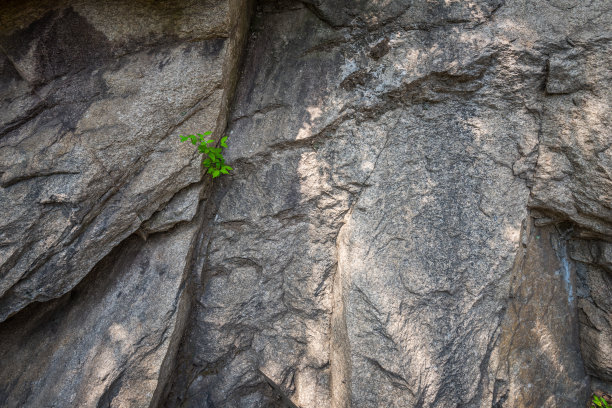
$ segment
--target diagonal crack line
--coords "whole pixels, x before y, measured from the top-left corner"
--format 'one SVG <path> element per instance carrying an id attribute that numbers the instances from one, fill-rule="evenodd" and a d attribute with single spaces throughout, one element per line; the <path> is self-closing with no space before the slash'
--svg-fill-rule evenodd
<path id="1" fill-rule="evenodd" d="M 379 370 L 395 385 L 402 389 L 404 389 L 410 393 L 414 397 L 416 397 L 416 393 L 412 389 L 410 385 L 406 379 L 400 374 L 389 370 L 384 367 L 376 360 L 370 357 L 364 356 L 365 360 L 373 366 Z"/>
<path id="2" fill-rule="evenodd" d="M 257 114 L 265 114 L 272 111 L 279 109 L 285 109 L 291 107 L 287 104 L 283 103 L 273 103 L 260 108 L 255 110 L 251 112 L 231 119 L 230 122 L 232 124 L 240 120 L 250 118 Z"/>
<path id="3" fill-rule="evenodd" d="M 340 115 L 321 129 L 309 136 L 301 139 L 293 140 L 285 140 L 271 144 L 266 147 L 266 151 L 256 153 L 250 156 L 244 156 L 236 159 L 237 162 L 251 164 L 256 163 L 260 160 L 267 160 L 273 152 L 310 147 L 315 143 L 323 139 L 335 131 L 344 123 L 350 120 L 354 120 L 358 123 L 378 118 L 387 112 L 395 110 L 408 104 L 404 99 L 414 95 L 431 80 L 435 81 L 446 74 L 447 77 L 453 77 L 462 78 L 459 76 L 450 74 L 446 71 L 440 72 L 430 72 L 409 82 L 401 84 L 394 88 L 384 92 L 376 96 L 378 101 L 372 105 L 368 106 L 362 106 L 358 104 L 350 104 L 342 108 L 337 114 Z M 475 80 L 483 76 L 483 72 L 476 78 L 470 78 Z M 264 113 L 265 107 L 260 109 L 261 113 Z M 388 142 L 388 139 L 385 143 L 385 149 Z"/>

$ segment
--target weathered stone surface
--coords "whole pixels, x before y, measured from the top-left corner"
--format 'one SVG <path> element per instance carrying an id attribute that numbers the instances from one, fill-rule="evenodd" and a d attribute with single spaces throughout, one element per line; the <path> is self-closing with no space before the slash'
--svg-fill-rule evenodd
<path id="1" fill-rule="evenodd" d="M 575 261 L 579 279 L 578 293 L 578 301 L 580 325 L 581 349 L 587 371 L 594 379 L 594 390 L 612 393 L 612 296 L 612 267 L 611 262 L 612 244 L 595 240 L 574 240 L 570 241 L 569 251 L 571 258 Z"/>
<path id="2" fill-rule="evenodd" d="M 229 155 L 237 169 L 231 185 L 218 193 L 219 207 L 211 228 L 201 293 L 180 356 L 180 369 L 166 404 L 192 407 L 279 406 L 287 399 L 298 407 L 373 407 L 461 406 L 532 407 L 536 400 L 544 404 L 586 403 L 589 385 L 579 352 L 577 298 L 557 272 L 568 258 L 555 255 L 567 237 L 555 236 L 541 249 L 529 234 L 529 249 L 522 249 L 521 230 L 529 223 L 529 206 L 537 210 L 538 224 L 570 220 L 585 234 L 608 235 L 610 165 L 605 157 L 610 138 L 606 127 L 609 65 L 594 62 L 608 52 L 609 35 L 604 28 L 606 3 L 518 1 L 432 2 L 263 2 L 259 5 L 233 115 Z M 547 176 L 547 172 L 564 172 L 562 164 L 545 158 L 560 147 L 582 166 L 561 179 Z M 568 123 L 561 108 L 577 91 L 588 105 L 572 105 L 578 121 Z M 566 142 L 577 130 L 589 135 L 585 142 Z M 576 203 L 576 212 L 559 207 L 558 202 Z M 558 342 L 546 342 L 556 329 L 564 338 Z M 517 259 L 527 259 L 527 267 L 517 269 Z M 548 354 L 554 362 L 532 362 Z M 538 389 L 529 395 L 528 384 Z"/>
<path id="3" fill-rule="evenodd" d="M 592 391 L 612 393 L 612 319 L 610 269 L 607 257 L 612 239 L 612 134 L 610 127 L 612 92 L 611 84 L 612 42 L 609 7 L 599 15 L 592 14 L 600 7 L 598 3 L 590 5 L 575 3 L 569 9 L 571 14 L 593 16 L 581 28 L 565 29 L 567 36 L 565 43 L 560 42 L 557 47 L 551 47 L 547 67 L 545 86 L 546 95 L 539 107 L 533 107 L 542 116 L 536 169 L 530 203 L 538 225 L 570 220 L 571 234 L 566 237 L 570 257 L 566 259 L 571 270 L 577 272 L 576 285 L 569 295 L 575 297 L 578 314 L 581 353 L 586 371 L 592 379 Z M 559 308 L 550 305 L 542 309 L 548 316 L 556 314 L 573 327 L 576 315 L 571 311 L 564 317 Z M 569 374 L 580 362 L 567 365 L 566 350 L 556 361 L 565 363 L 567 369 L 563 372 Z M 561 337 L 562 326 L 551 331 Z M 554 396 L 559 402 L 562 392 Z"/>
<path id="4" fill-rule="evenodd" d="M 192 271 L 200 266 L 199 253 L 204 213 L 199 207 L 211 184 L 201 181 L 201 165 L 193 147 L 178 143 L 178 134 L 212 129 L 219 135 L 224 128 L 248 25 L 249 4 L 242 2 L 164 2 L 103 2 L 11 2 L 0 5 L 1 81 L 0 173 L 0 297 L 0 329 L 0 405 L 10 407 L 157 407 L 175 364 L 174 359 L 189 314 Z"/>
<path id="5" fill-rule="evenodd" d="M 510 407 L 536 407 L 583 406 L 590 395 L 589 379 L 586 375 L 580 356 L 581 344 L 578 334 L 579 327 L 576 306 L 579 294 L 576 270 L 568 254 L 567 239 L 571 231 L 561 226 L 557 228 L 550 226 L 537 229 L 530 220 L 523 233 L 524 249 L 519 253 L 512 278 L 511 294 L 499 349 L 500 366 L 496 378 L 493 403 Z"/>
<path id="6" fill-rule="evenodd" d="M 236 68 L 251 6 L 238 0 L 191 2 L 5 1 L 0 7 L 0 322 L 0 360 L 13 370 L 0 371 L 0 406 L 318 407 L 439 407 L 520 408 L 584 406 L 591 391 L 612 393 L 612 196 L 612 168 L 610 124 L 612 14 L 608 0 L 401 0 L 395 1 L 259 0 L 242 73 Z M 239 77 L 226 156 L 235 172 L 212 183 L 202 183 L 199 159 L 191 146 L 177 144 L 177 134 L 210 129 L 222 135 L 233 88 Z"/>
<path id="7" fill-rule="evenodd" d="M 157 3 L 112 2 L 50 3 L 45 7 L 35 2 L 9 2 L 1 6 L 0 43 L 2 50 L 2 117 L 0 147 L 0 236 L 0 322 L 34 301 L 43 301 L 60 296 L 73 288 L 101 258 L 137 229 L 181 189 L 200 180 L 200 161 L 192 147 L 177 144 L 178 133 L 214 130 L 219 134 L 225 126 L 225 115 L 241 49 L 239 41 L 247 25 L 243 2 Z"/>
<path id="8" fill-rule="evenodd" d="M 532 191 L 531 206 L 540 210 L 553 219 L 569 219 L 584 230 L 581 235 L 612 237 L 612 137 L 610 117 L 610 106 L 612 102 L 612 70 L 612 36 L 602 37 L 599 32 L 590 36 L 577 35 L 550 56 L 546 87 L 547 96 L 539 110 L 542 117 L 542 124 L 535 185 Z"/>
<path id="9" fill-rule="evenodd" d="M 160 391 L 173 363 L 170 347 L 176 347 L 182 333 L 189 300 L 183 294 L 190 264 L 191 249 L 198 227 L 194 225 L 185 225 L 165 234 L 158 234 L 145 241 L 134 236 L 128 239 L 102 260 L 85 280 L 69 293 L 59 299 L 41 304 L 34 304 L 13 318 L 6 321 L 0 330 L 0 356 L 4 368 L 0 373 L 0 405 L 10 407 L 135 407 L 156 406 Z"/>
<path id="10" fill-rule="evenodd" d="M 168 230 L 180 222 L 189 222 L 193 220 L 197 212 L 199 201 L 204 189 L 204 185 L 200 183 L 196 183 L 179 192 L 159 211 L 153 215 L 150 219 L 143 223 L 139 231 L 145 234 L 149 234 Z"/>

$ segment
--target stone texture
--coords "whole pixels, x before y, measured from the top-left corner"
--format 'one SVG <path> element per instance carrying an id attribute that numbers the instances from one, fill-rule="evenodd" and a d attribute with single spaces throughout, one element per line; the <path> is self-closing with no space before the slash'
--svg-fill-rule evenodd
<path id="1" fill-rule="evenodd" d="M 0 330 L 0 356 L 4 367 L 21 367 L 15 370 L 3 369 L 0 375 L 0 404 L 9 407 L 135 407 L 156 406 L 161 390 L 173 364 L 170 348 L 175 347 L 182 333 L 189 300 L 183 295 L 190 265 L 191 245 L 195 238 L 198 227 L 194 225 L 184 225 L 166 234 L 157 234 L 146 242 L 134 236 L 125 241 L 100 262 L 87 278 L 68 294 L 56 300 L 30 306 L 13 318 L 6 321 Z"/>
<path id="2" fill-rule="evenodd" d="M 3 368 L 0 374 L 0 405 L 10 407 L 158 407 L 175 365 L 175 357 L 191 308 L 192 272 L 200 266 L 199 252 L 210 180 L 202 181 L 200 159 L 191 146 L 179 144 L 178 135 L 212 129 L 218 137 L 224 129 L 248 26 L 249 5 L 244 2 L 83 2 L 4 2 L 0 7 L 1 84 L 0 169 L 0 303 L 0 356 Z"/>
<path id="3" fill-rule="evenodd" d="M 600 33 L 575 34 L 573 39 L 551 55 L 546 83 L 547 96 L 539 111 L 542 116 L 542 125 L 535 185 L 532 191 L 531 206 L 541 211 L 554 220 L 570 219 L 584 232 L 580 235 L 611 238 L 612 234 L 612 145 L 612 134 L 610 130 L 610 107 L 612 100 L 612 73 L 609 67 L 612 66 L 612 43 L 610 35 L 602 37 Z"/>
<path id="4" fill-rule="evenodd" d="M 503 407 L 586 405 L 590 385 L 580 355 L 576 286 L 568 287 L 559 265 L 573 262 L 559 252 L 571 235 L 561 235 L 551 224 L 571 220 L 577 235 L 609 238 L 610 178 L 609 150 L 609 64 L 597 63 L 609 57 L 609 16 L 605 2 L 478 1 L 466 2 L 306 2 L 260 1 L 230 126 L 233 143 L 228 153 L 237 170 L 230 185 L 218 193 L 219 206 L 212 224 L 198 301 L 179 358 L 178 373 L 166 404 L 185 407 L 284 406 L 288 400 L 297 407 L 419 407 L 424 406 Z M 548 231 L 544 248 L 535 241 L 530 215 Z M 572 169 L 551 155 L 562 151 L 576 167 Z M 573 264 L 566 279 L 577 280 Z M 592 352 L 607 361 L 605 350 Z M 545 355 L 553 360 L 535 363 Z"/>
<path id="5" fill-rule="evenodd" d="M 578 293 L 578 301 L 580 325 L 581 349 L 587 371 L 594 379 L 594 390 L 612 393 L 612 298 L 610 294 L 612 290 L 612 268 L 610 264 L 612 248 L 612 244 L 595 240 L 588 240 L 574 239 L 570 241 L 569 250 L 570 257 L 575 261 L 579 279 Z"/>
<path id="6" fill-rule="evenodd" d="M 612 11 L 608 0 L 396 0 L 259 0 L 241 72 L 238 65 L 251 5 L 241 1 L 10 1 L 0 5 L 0 336 L 0 359 L 9 370 L 0 371 L 0 406 L 217 407 L 422 407 L 513 408 L 585 406 L 592 391 L 612 393 L 612 248 L 612 169 L 610 124 Z M 209 129 L 223 135 L 235 84 L 237 90 L 230 115 L 228 161 L 236 170 L 228 177 L 202 182 L 199 159 L 191 146 L 178 144 L 178 134 Z"/>
<path id="7" fill-rule="evenodd" d="M 567 239 L 571 231 L 567 229 L 568 225 L 555 227 L 551 226 L 537 228 L 530 220 L 523 233 L 523 250 L 519 253 L 513 275 L 510 299 L 499 350 L 500 367 L 496 377 L 493 402 L 499 406 L 518 407 L 537 407 L 582 406 L 590 396 L 589 379 L 586 375 L 580 356 L 584 341 L 580 342 L 578 318 L 575 312 L 578 299 L 578 280 L 575 268 L 568 253 Z"/>
<path id="8" fill-rule="evenodd" d="M 117 2 L 48 3 L 46 8 L 35 2 L 9 2 L 3 5 L 0 37 L 2 76 L 2 118 L 0 146 L 0 213 L 5 214 L 0 221 L 0 322 L 34 301 L 44 301 L 63 295 L 74 287 L 110 250 L 135 231 L 178 192 L 201 179 L 199 159 L 191 146 L 177 144 L 179 133 L 208 129 L 222 132 L 240 50 L 238 33 L 246 30 L 243 2 L 210 2 L 182 4 Z"/>

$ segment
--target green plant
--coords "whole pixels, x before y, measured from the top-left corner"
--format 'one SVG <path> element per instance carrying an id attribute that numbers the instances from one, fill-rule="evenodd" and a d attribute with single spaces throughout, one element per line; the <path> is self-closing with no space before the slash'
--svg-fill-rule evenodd
<path id="1" fill-rule="evenodd" d="M 209 146 L 209 144 L 213 144 L 214 140 L 210 139 L 205 141 L 205 137 L 211 134 L 211 130 L 202 134 L 190 135 L 184 136 L 180 134 L 181 143 L 190 140 L 192 144 L 198 148 L 199 152 L 203 154 L 205 158 L 202 163 L 208 169 L 207 173 L 212 175 L 213 179 L 222 174 L 228 174 L 233 168 L 225 164 L 225 160 L 222 154 L 222 149 L 228 147 L 226 143 L 228 137 L 224 136 L 220 141 L 220 147 Z"/>
<path id="2" fill-rule="evenodd" d="M 591 403 L 591 408 L 612 408 L 608 403 L 603 397 L 599 397 L 595 395 L 593 395 Z"/>

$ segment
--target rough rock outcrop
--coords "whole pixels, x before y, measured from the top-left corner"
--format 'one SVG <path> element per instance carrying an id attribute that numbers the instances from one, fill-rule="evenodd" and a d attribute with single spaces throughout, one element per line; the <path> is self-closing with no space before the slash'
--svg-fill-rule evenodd
<path id="1" fill-rule="evenodd" d="M 191 302 L 188 289 L 190 272 L 195 268 L 203 218 L 196 211 L 210 183 L 201 183 L 201 160 L 191 147 L 178 143 L 179 133 L 215 130 L 217 135 L 223 132 L 248 25 L 249 6 L 237 1 L 195 2 L 34 2 L 7 2 L 0 5 L 0 93 L 2 97 L 0 138 L 0 320 L 6 320 L 0 326 L 0 405 L 12 407 L 156 406 L 170 374 Z"/>
<path id="2" fill-rule="evenodd" d="M 576 269 L 564 249 L 570 236 L 552 225 L 567 220 L 585 236 L 609 239 L 610 180 L 609 64 L 598 64 L 610 56 L 610 35 L 600 29 L 610 20 L 604 3 L 519 1 L 345 3 L 319 2 L 260 2 L 232 117 L 230 157 L 238 167 L 230 186 L 216 193 L 220 204 L 213 222 L 202 289 L 180 357 L 182 362 L 168 402 L 169 406 L 271 406 L 289 400 L 298 407 L 405 407 L 432 406 L 501 407 L 576 406 L 584 404 L 590 391 L 580 352 L 576 306 Z M 599 310 L 601 325 L 609 320 L 609 312 Z M 607 362 L 604 349 L 592 353 Z M 268 382 L 277 392 L 265 391 Z"/>
<path id="3" fill-rule="evenodd" d="M 582 407 L 589 395 L 589 385 L 580 356 L 580 348 L 576 310 L 576 271 L 569 258 L 566 240 L 570 232 L 564 224 L 557 226 L 535 227 L 530 220 L 524 227 L 522 245 L 515 264 L 509 301 L 498 353 L 500 362 L 494 392 L 494 403 L 504 407 L 571 406 Z"/>
<path id="4" fill-rule="evenodd" d="M 31 306 L 4 324 L 0 330 L 2 345 L 0 352 L 4 367 L 0 375 L 2 405 L 12 407 L 77 407 L 100 406 L 135 407 L 156 406 L 173 363 L 172 359 L 183 330 L 188 303 L 184 288 L 189 256 L 193 254 L 189 245 L 197 234 L 197 226 L 185 224 L 168 233 L 155 235 L 145 241 L 135 235 L 129 238 L 99 263 L 90 275 L 68 294 L 57 300 Z"/>
<path id="5" fill-rule="evenodd" d="M 208 129 L 223 131 L 231 84 L 234 79 L 239 51 L 236 23 L 246 24 L 242 3 L 216 2 L 193 5 L 127 2 L 87 2 L 76 5 L 11 2 L 2 6 L 2 31 L 0 35 L 3 99 L 0 156 L 0 211 L 3 215 L 0 265 L 0 321 L 33 302 L 52 299 L 69 291 L 113 248 L 136 230 L 179 191 L 200 180 L 199 159 L 191 148 L 177 145 L 179 131 Z"/>
<path id="6" fill-rule="evenodd" d="M 610 129 L 612 10 L 607 0 L 398 0 L 394 1 L 260 0 L 254 8 L 242 70 L 238 70 L 252 6 L 240 1 L 171 2 L 8 2 L 0 6 L 0 214 L 0 306 L 0 362 L 13 369 L 0 371 L 0 406 L 319 407 L 476 407 L 509 408 L 584 406 L 593 391 L 612 392 L 612 140 Z M 236 171 L 211 183 L 202 174 L 193 148 L 177 144 L 177 134 L 213 128 L 217 137 L 227 129 L 231 138 L 226 158 Z"/>

